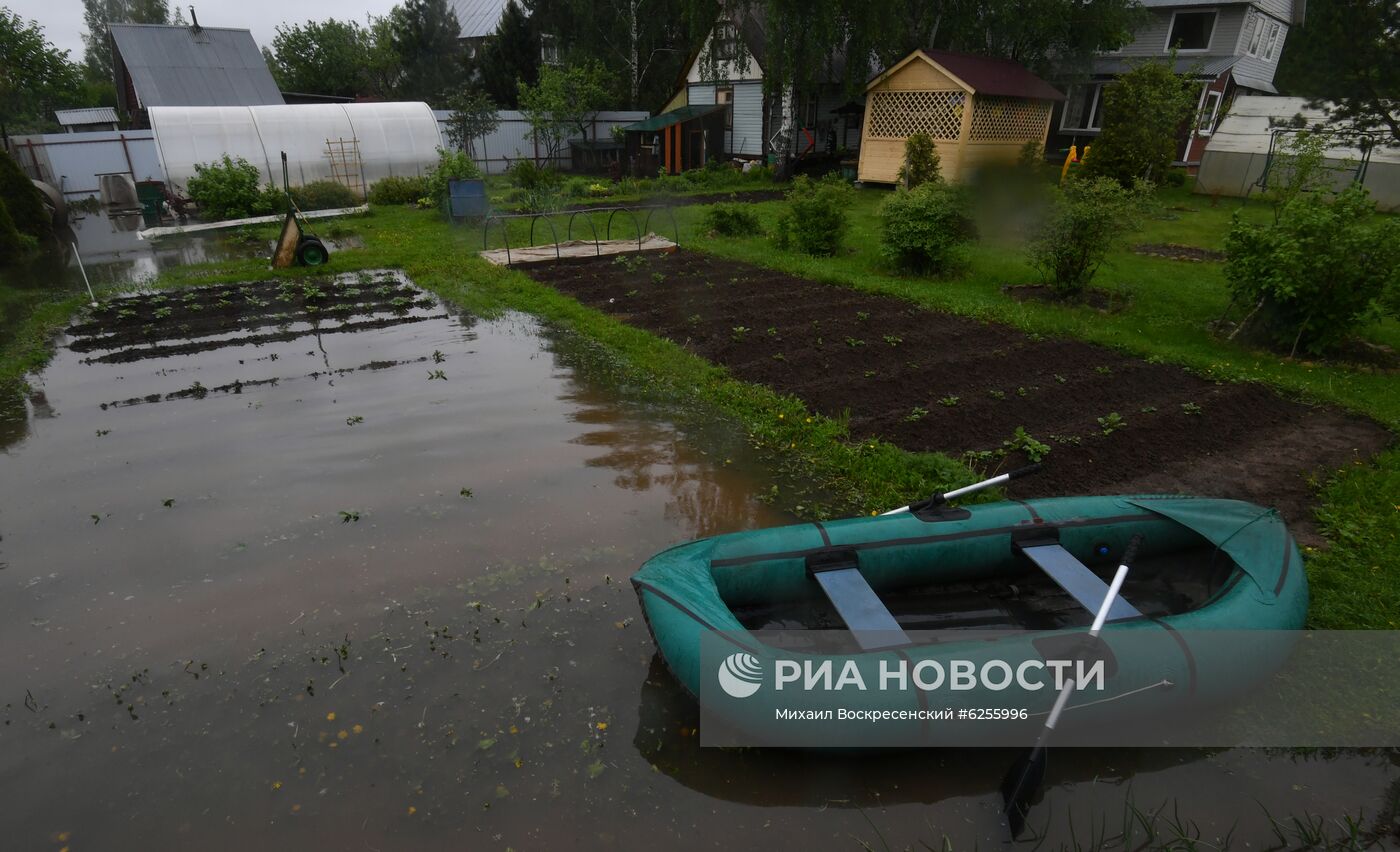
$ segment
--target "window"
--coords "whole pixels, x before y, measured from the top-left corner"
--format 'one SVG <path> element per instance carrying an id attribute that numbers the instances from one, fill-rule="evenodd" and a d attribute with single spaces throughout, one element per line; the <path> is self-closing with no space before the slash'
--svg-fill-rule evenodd
<path id="1" fill-rule="evenodd" d="M 1171 21 L 1170 31 L 1165 49 L 1170 50 L 1174 47 L 1182 52 L 1203 51 L 1209 49 L 1217 14 L 1215 10 L 1205 11 L 1175 12 Z"/>
<path id="2" fill-rule="evenodd" d="M 725 125 L 727 130 L 732 130 L 733 126 L 733 87 L 718 87 L 715 92 L 715 103 L 718 105 L 725 105 L 730 108 L 726 110 L 725 117 Z"/>
<path id="3" fill-rule="evenodd" d="M 738 59 L 738 42 L 736 29 L 733 23 L 727 21 L 718 23 L 713 34 L 711 51 L 713 58 L 717 61 L 732 61 Z"/>
<path id="4" fill-rule="evenodd" d="M 1197 134 L 1203 136 L 1210 136 L 1213 131 L 1216 117 L 1224 93 L 1216 91 L 1209 91 L 1205 93 L 1197 123 Z"/>
<path id="5" fill-rule="evenodd" d="M 1066 100 L 1060 128 L 1067 131 L 1084 130 L 1097 130 L 1101 129 L 1102 94 L 1103 84 L 1093 83 L 1089 84 L 1078 84 L 1071 86 Z"/>
<path id="6" fill-rule="evenodd" d="M 1275 53 L 1281 30 L 1281 25 L 1277 22 L 1271 22 L 1269 28 L 1269 32 L 1266 40 L 1262 58 L 1266 61 L 1271 61 L 1275 58 Z"/>
<path id="7" fill-rule="evenodd" d="M 541 62 L 546 65 L 560 65 L 558 41 L 556 36 L 552 34 L 541 34 L 541 52 L 540 54 Z"/>
<path id="8" fill-rule="evenodd" d="M 1247 54 L 1252 57 L 1258 57 L 1261 46 L 1262 38 L 1266 29 L 1270 23 L 1270 19 L 1263 15 L 1257 12 L 1252 16 L 1255 24 L 1247 50 Z"/>

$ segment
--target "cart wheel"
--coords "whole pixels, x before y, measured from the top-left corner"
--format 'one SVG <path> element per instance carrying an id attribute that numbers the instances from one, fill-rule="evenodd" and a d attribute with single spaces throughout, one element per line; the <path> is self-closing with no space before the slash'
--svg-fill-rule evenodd
<path id="1" fill-rule="evenodd" d="M 328 259 L 328 251 L 322 242 L 317 237 L 306 237 L 299 243 L 295 253 L 297 261 L 304 266 L 317 266 L 325 264 Z"/>

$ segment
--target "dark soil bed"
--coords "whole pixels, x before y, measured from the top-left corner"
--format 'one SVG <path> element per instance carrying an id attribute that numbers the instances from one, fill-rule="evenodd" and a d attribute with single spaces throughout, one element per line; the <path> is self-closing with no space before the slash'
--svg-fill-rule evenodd
<path id="1" fill-rule="evenodd" d="M 848 414 L 853 437 L 880 437 L 908 450 L 968 454 L 975 467 L 1007 468 L 1025 461 L 1020 451 L 1000 452 L 1019 427 L 1051 447 L 1046 472 L 1013 486 L 1015 496 L 1129 492 L 1180 492 L 1235 497 L 1278 507 L 1300 534 L 1309 536 L 1313 477 L 1375 453 L 1390 443 L 1391 433 L 1370 420 L 1335 409 L 1293 402 L 1258 384 L 1217 384 L 1172 366 L 1148 363 L 1090 343 L 1032 336 L 1006 326 L 926 311 L 903 301 L 814 282 L 732 261 L 682 250 L 638 260 L 586 259 L 525 267 L 527 274 L 629 323 L 675 341 L 696 354 L 729 368 L 735 376 L 803 399 L 813 410 L 838 419 Z"/>
<path id="2" fill-rule="evenodd" d="M 1137 254 L 1191 262 L 1220 262 L 1226 259 L 1223 252 L 1186 245 L 1178 244 L 1140 244 L 1133 247 L 1133 251 Z"/>

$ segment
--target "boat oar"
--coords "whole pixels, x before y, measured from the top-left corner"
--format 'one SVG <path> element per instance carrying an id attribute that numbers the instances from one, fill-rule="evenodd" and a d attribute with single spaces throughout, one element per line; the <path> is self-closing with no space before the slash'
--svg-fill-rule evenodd
<path id="1" fill-rule="evenodd" d="M 1075 687 L 1075 681 L 1071 677 L 1059 693 L 1036 743 L 1009 771 L 1001 786 L 1008 822 L 1014 840 L 1023 830 L 1030 803 L 1044 779 L 1048 741 Z M 1129 542 L 1116 573 L 1096 614 L 1088 635 L 1091 641 L 1097 638 L 1120 591 L 1142 537 L 1136 534 Z"/>
<path id="2" fill-rule="evenodd" d="M 1039 471 L 1043 467 L 1039 462 L 1028 466 L 984 480 L 980 482 L 960 488 L 896 509 L 882 513 L 887 516 L 910 511 L 917 511 L 940 506 L 960 497 L 1003 484 L 1010 481 Z"/>

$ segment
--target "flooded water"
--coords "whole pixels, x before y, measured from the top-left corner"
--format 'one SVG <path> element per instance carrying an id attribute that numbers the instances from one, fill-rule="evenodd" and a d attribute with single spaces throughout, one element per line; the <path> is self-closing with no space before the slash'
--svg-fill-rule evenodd
<path id="1" fill-rule="evenodd" d="M 265 240 L 249 240 L 234 232 L 213 232 L 165 237 L 155 240 L 142 239 L 138 234 L 139 216 L 109 217 L 105 211 L 91 213 L 76 213 L 70 220 L 70 241 L 75 244 L 93 284 L 129 284 L 154 280 L 164 269 L 210 261 L 271 255 Z M 76 279 L 80 288 L 81 283 L 75 264 L 70 264 L 69 277 Z"/>
<path id="2" fill-rule="evenodd" d="M 0 414 L 0 831 L 16 849 L 283 848 L 840 848 L 1002 844 L 1005 833 L 996 788 L 1009 754 L 941 752 L 847 757 L 698 748 L 696 708 L 658 662 L 626 578 L 650 553 L 679 540 L 791 520 L 759 499 L 773 482 L 740 435 L 718 426 L 699 430 L 677 412 L 625 396 L 601 353 L 522 314 L 486 320 L 455 312 L 391 273 L 339 280 L 222 287 L 118 299 L 74 323 L 23 409 Z M 1050 797 L 1030 821 L 1064 843 L 1101 823 L 1121 831 L 1126 797 L 1145 813 L 1167 803 L 1202 834 L 1271 840 L 1265 814 L 1375 815 L 1399 788 L 1396 755 L 1137 750 L 1057 752 L 1049 769 Z"/>

